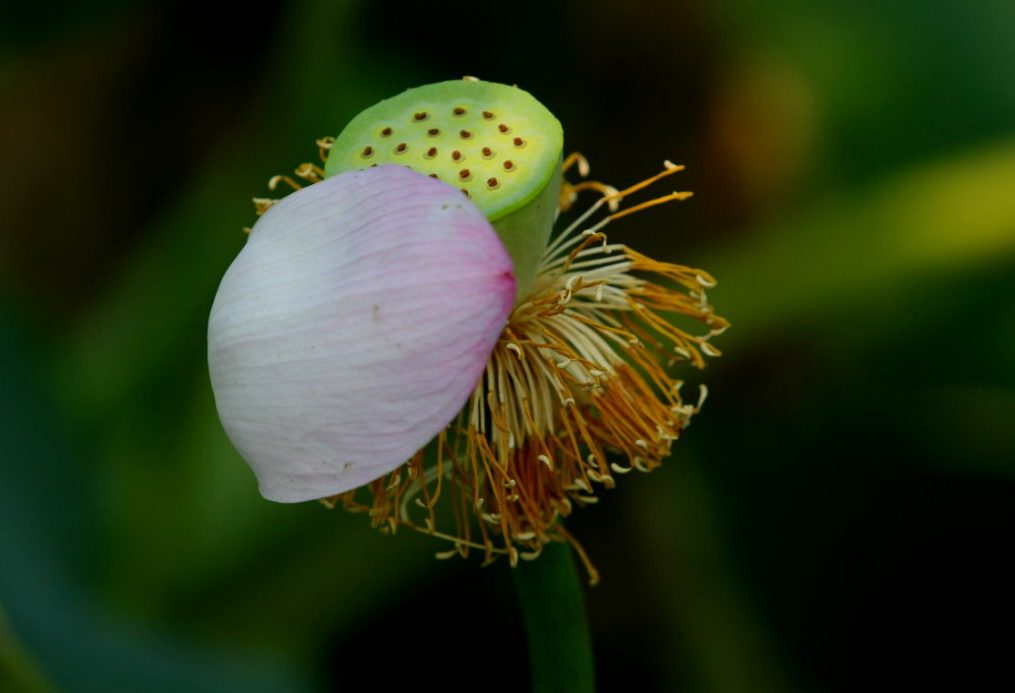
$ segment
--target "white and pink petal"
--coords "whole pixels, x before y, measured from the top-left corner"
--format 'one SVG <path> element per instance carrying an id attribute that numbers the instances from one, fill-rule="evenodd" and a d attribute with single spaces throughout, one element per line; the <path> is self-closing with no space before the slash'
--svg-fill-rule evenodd
<path id="1" fill-rule="evenodd" d="M 220 284 L 209 320 L 209 366 L 218 412 L 228 435 L 257 476 L 262 496 L 279 502 L 295 502 L 329 496 L 355 488 L 391 472 L 446 427 L 463 406 L 477 382 L 505 324 L 516 295 L 512 259 L 483 213 L 454 187 L 402 167 L 389 165 L 337 175 L 287 196 L 263 215 Z"/>

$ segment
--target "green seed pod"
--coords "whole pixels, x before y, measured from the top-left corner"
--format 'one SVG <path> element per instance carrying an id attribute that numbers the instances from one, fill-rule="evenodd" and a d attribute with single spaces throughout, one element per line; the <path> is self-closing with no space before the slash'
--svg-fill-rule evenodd
<path id="1" fill-rule="evenodd" d="M 540 102 L 522 89 L 501 84 L 468 79 L 442 82 L 411 89 L 364 110 L 349 123 L 331 147 L 325 169 L 326 176 L 380 164 L 397 163 L 460 188 L 491 221 L 514 260 L 518 295 L 525 295 L 547 243 L 556 212 L 561 181 L 563 137 L 561 124 Z"/>

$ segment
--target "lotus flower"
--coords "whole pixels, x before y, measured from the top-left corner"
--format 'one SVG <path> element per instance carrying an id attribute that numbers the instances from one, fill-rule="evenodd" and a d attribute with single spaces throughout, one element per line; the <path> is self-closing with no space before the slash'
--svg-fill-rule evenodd
<path id="1" fill-rule="evenodd" d="M 597 488 L 612 488 L 622 473 L 657 469 L 704 400 L 704 386 L 694 402 L 684 401 L 674 367 L 701 367 L 720 352 L 710 342 L 729 325 L 711 309 L 705 291 L 716 282 L 703 270 L 654 260 L 604 236 L 604 227 L 634 212 L 691 195 L 676 191 L 624 208 L 621 204 L 647 187 L 683 169 L 667 161 L 659 174 L 621 190 L 591 180 L 567 181 L 570 171 L 585 179 L 589 166 L 580 154 L 563 157 L 561 125 L 536 99 L 515 87 L 465 80 L 412 89 L 362 112 L 337 137 L 318 140 L 325 168 L 305 163 L 295 171 L 307 187 L 285 176 L 273 178 L 298 190 L 279 201 L 254 200 L 263 215 L 223 280 L 209 319 L 209 361 L 216 402 L 227 433 L 257 475 L 264 497 L 289 502 L 316 498 L 369 514 L 372 524 L 389 533 L 407 527 L 453 543 L 441 558 L 479 550 L 487 558 L 534 559 L 548 542 L 568 542 L 576 549 L 594 583 L 596 570 L 563 523 L 576 507 L 597 502 Z M 554 236 L 550 235 L 558 213 L 568 213 L 586 191 L 598 197 Z"/>

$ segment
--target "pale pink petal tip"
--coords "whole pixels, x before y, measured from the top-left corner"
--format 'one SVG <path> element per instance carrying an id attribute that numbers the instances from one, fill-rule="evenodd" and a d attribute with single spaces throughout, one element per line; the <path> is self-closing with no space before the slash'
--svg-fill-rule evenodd
<path id="1" fill-rule="evenodd" d="M 324 497 L 350 490 L 393 471 L 437 434 L 457 415 L 477 382 L 505 324 L 515 296 L 514 265 L 492 226 L 474 204 L 451 186 L 402 167 L 389 165 L 338 175 L 289 195 L 268 211 L 253 228 L 248 241 L 226 273 L 216 295 L 209 322 L 209 367 L 218 411 L 228 436 L 256 473 L 263 497 L 283 503 Z"/>

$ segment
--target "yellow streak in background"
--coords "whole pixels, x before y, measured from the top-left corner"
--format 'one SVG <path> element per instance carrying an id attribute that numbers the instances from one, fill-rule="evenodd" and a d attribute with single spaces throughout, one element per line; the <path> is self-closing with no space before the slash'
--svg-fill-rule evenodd
<path id="1" fill-rule="evenodd" d="M 824 317 L 834 318 L 840 310 L 890 302 L 921 282 L 957 276 L 1015 259 L 1015 140 L 1010 139 L 947 161 L 930 163 L 875 184 L 868 190 L 827 200 L 789 222 L 756 230 L 737 242 L 724 244 L 720 253 L 695 260 L 696 264 L 709 267 L 721 284 L 715 295 L 737 329 L 724 338 L 724 343 L 753 340 L 761 333 L 780 333 L 788 322 Z"/>

